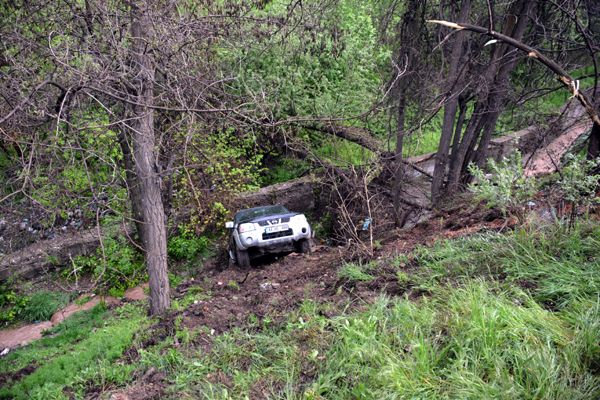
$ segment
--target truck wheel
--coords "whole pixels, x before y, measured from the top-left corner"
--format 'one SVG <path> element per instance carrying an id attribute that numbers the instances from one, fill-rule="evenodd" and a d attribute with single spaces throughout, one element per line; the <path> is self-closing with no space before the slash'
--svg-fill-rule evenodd
<path id="1" fill-rule="evenodd" d="M 301 239 L 301 240 L 297 242 L 296 247 L 297 245 L 297 250 L 299 253 L 306 254 L 310 254 L 311 250 L 311 248 L 310 243 L 308 239 Z"/>
<path id="2" fill-rule="evenodd" d="M 249 256 L 248 251 L 244 250 L 241 250 L 236 248 L 236 257 L 237 265 L 241 268 L 246 269 L 250 267 L 250 260 Z"/>

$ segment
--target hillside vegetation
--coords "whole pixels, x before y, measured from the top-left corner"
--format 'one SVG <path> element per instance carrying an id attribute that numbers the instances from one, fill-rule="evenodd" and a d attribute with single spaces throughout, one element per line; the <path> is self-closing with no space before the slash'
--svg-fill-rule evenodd
<path id="1" fill-rule="evenodd" d="M 350 295 L 342 304 L 308 296 L 282 320 L 273 320 L 270 315 L 250 316 L 241 326 L 220 334 L 189 329 L 182 323 L 187 305 L 212 296 L 198 285 L 175 303 L 176 310 L 165 323 L 144 318 L 141 304 L 109 310 L 101 306 L 67 320 L 50 332 L 48 337 L 2 359 L 3 398 L 59 398 L 111 391 L 128 384 L 134 390 L 148 390 L 148 384 L 170 398 L 322 398 L 491 398 L 588 399 L 600 396 L 600 349 L 598 345 L 600 338 L 600 260 L 596 251 L 600 245 L 600 228 L 595 220 L 578 222 L 571 230 L 560 224 L 535 222 L 505 233 L 484 232 L 457 239 L 439 240 L 433 245 L 421 245 L 408 254 L 388 255 L 371 264 L 359 266 L 373 280 L 381 273 L 393 271 L 397 284 L 405 294 L 391 297 L 383 294 L 366 303 Z M 342 273 L 348 266 L 340 264 L 334 267 L 347 285 L 354 279 Z M 148 371 L 159 377 L 148 380 Z"/>
<path id="2" fill-rule="evenodd" d="M 599 1 L 369 0 L 59 1 L 15 0 L 0 3 L 0 329 L 0 399 L 439 399 L 600 399 L 600 84 L 600 5 Z M 276 203 L 306 216 L 269 215 L 268 220 L 229 223 L 239 210 Z M 293 237 L 293 221 L 302 221 L 286 252 L 257 257 L 256 238 L 273 244 Z M 246 237 L 236 243 L 231 237 L 235 232 Z"/>

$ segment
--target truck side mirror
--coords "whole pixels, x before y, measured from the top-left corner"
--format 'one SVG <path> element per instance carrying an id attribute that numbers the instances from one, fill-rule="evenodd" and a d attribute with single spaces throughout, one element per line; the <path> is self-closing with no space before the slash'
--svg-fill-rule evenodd
<path id="1" fill-rule="evenodd" d="M 232 221 L 227 221 L 225 224 L 225 228 L 228 229 L 233 229 L 234 227 L 234 222 Z"/>

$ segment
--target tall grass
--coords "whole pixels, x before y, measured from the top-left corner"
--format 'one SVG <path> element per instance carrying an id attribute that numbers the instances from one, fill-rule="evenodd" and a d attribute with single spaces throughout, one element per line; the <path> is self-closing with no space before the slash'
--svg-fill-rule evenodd
<path id="1" fill-rule="evenodd" d="M 600 226 L 592 223 L 579 223 L 571 232 L 563 225 L 552 225 L 542 229 L 522 229 L 506 234 L 486 233 L 452 241 L 439 242 L 432 248 L 419 248 L 415 254 L 415 260 L 422 268 L 420 272 L 421 277 L 426 284 L 434 285 L 438 282 L 478 276 L 485 276 L 502 279 L 513 285 L 519 285 L 527 289 L 535 300 L 550 307 L 560 309 L 579 299 L 596 296 L 600 291 Z"/>
<path id="2" fill-rule="evenodd" d="M 600 394 L 600 378 L 589 369 L 599 361 L 597 353 L 590 359 L 587 349 L 594 340 L 600 339 L 600 333 L 591 329 L 599 320 L 597 301 L 591 311 L 573 312 L 570 317 L 590 326 L 582 330 L 540 306 L 524 293 L 513 293 L 500 290 L 497 286 L 480 281 L 475 281 L 459 289 L 442 291 L 439 296 L 416 303 L 406 300 L 392 301 L 383 297 L 367 312 L 356 316 L 339 318 L 334 321 L 335 340 L 326 355 L 326 362 L 316 380 L 307 391 L 311 398 L 345 399 L 350 398 L 372 399 L 411 398 L 447 399 L 466 398 L 556 399 L 560 398 L 581 399 L 597 398 Z"/>

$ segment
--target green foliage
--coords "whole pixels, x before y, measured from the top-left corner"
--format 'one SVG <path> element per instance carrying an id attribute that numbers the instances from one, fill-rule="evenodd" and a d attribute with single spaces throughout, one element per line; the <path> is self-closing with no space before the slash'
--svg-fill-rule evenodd
<path id="1" fill-rule="evenodd" d="M 329 238 L 333 232 L 334 228 L 334 216 L 329 212 L 327 212 L 319 218 L 314 222 L 312 226 L 315 237 L 320 238 Z"/>
<path id="2" fill-rule="evenodd" d="M 536 188 L 534 179 L 525 175 L 522 163 L 521 154 L 517 151 L 509 158 L 504 158 L 499 164 L 491 158 L 488 162 L 488 168 L 491 175 L 489 176 L 481 169 L 473 164 L 469 165 L 469 171 L 477 181 L 469 186 L 470 190 L 475 194 L 475 198 L 480 201 L 484 200 L 490 208 L 498 208 L 504 215 L 515 214 L 519 217 L 523 216 L 526 201 L 532 198 Z"/>
<path id="3" fill-rule="evenodd" d="M 5 285 L 0 285 L 0 324 L 8 324 L 19 319 L 22 314 L 23 310 L 26 306 L 28 301 L 28 297 L 19 295 L 12 289 Z"/>
<path id="4" fill-rule="evenodd" d="M 70 130 L 62 123 L 47 138 L 46 146 L 37 151 L 43 152 L 48 161 L 35 165 L 30 177 L 32 186 L 31 197 L 42 206 L 54 213 L 80 208 L 86 217 L 95 217 L 97 202 L 96 196 L 102 193 L 107 199 L 103 207 L 109 207 L 114 212 L 120 213 L 124 211 L 127 197 L 126 188 L 121 185 L 122 174 L 119 170 L 121 155 L 116 132 L 106 128 L 110 124 L 108 112 L 102 108 L 89 107 L 72 111 Z M 19 180 L 27 178 L 23 175 Z"/>
<path id="5" fill-rule="evenodd" d="M 371 281 L 376 278 L 368 272 L 373 266 L 372 264 L 346 263 L 338 271 L 338 278 L 346 280 L 353 282 L 366 282 Z"/>
<path id="6" fill-rule="evenodd" d="M 263 172 L 261 164 L 263 155 L 256 151 L 256 137 L 251 134 L 242 134 L 234 129 L 226 129 L 216 134 L 211 135 L 205 139 L 204 147 L 211 150 L 204 155 L 208 158 L 208 164 L 206 172 L 214 182 L 218 182 L 221 189 L 235 193 L 257 189 L 259 185 L 261 173 Z"/>
<path id="7" fill-rule="evenodd" d="M 63 292 L 49 291 L 42 291 L 36 292 L 30 295 L 19 295 L 13 290 L 3 285 L 0 289 L 0 310 L 3 310 L 0 314 L 0 323 L 8 324 L 13 322 L 20 321 L 33 322 L 49 320 L 56 311 L 68 304 L 69 300 L 69 295 Z"/>
<path id="8" fill-rule="evenodd" d="M 571 204 L 572 211 L 569 217 L 569 225 L 573 225 L 577 213 L 577 209 L 582 206 L 587 207 L 598 202 L 596 195 L 596 191 L 600 180 L 600 174 L 593 173 L 598 167 L 600 160 L 589 160 L 570 154 L 567 157 L 567 163 L 560 173 L 561 177 L 558 183 L 558 188 L 561 193 L 564 200 Z"/>
<path id="9" fill-rule="evenodd" d="M 106 238 L 103 242 L 103 247 L 99 247 L 93 255 L 87 256 L 78 256 L 73 259 L 72 268 L 63 270 L 63 274 L 66 278 L 74 280 L 78 279 L 82 275 L 88 274 L 95 278 L 99 278 L 111 295 L 118 297 L 122 296 L 125 290 L 129 288 L 137 285 L 145 280 L 146 276 L 142 254 L 129 243 L 126 238 L 120 236 L 113 238 Z"/>
<path id="10" fill-rule="evenodd" d="M 266 169 L 263 179 L 262 184 L 264 186 L 285 182 L 299 177 L 304 173 L 310 169 L 310 165 L 307 161 L 294 158 L 290 158 L 284 157 L 285 158 L 280 158 L 278 163 L 270 168 Z"/>
<path id="11" fill-rule="evenodd" d="M 373 160 L 374 154 L 370 151 L 359 145 L 339 138 L 326 138 L 312 143 L 315 147 L 314 151 L 317 156 L 331 161 L 336 165 L 340 166 L 357 165 L 363 165 L 369 161 Z"/>
<path id="12" fill-rule="evenodd" d="M 185 231 L 179 235 L 169 238 L 167 250 L 168 250 L 168 255 L 175 260 L 180 261 L 182 260 L 191 261 L 195 260 L 199 256 L 207 256 L 210 242 L 206 237 L 201 236 L 197 236 L 190 232 Z"/>
<path id="13" fill-rule="evenodd" d="M 442 399 L 465 398 L 593 398 L 600 395 L 600 381 L 593 373 L 584 350 L 590 340 L 598 340 L 600 333 L 580 330 L 579 324 L 570 324 L 564 319 L 542 308 L 521 292 L 499 291 L 496 286 L 474 281 L 465 287 L 445 290 L 431 299 L 425 298 L 419 303 L 403 300 L 382 299 L 362 314 L 334 319 L 332 345 L 323 356 L 325 361 L 314 382 L 305 392 L 305 397 L 336 399 L 359 398 L 373 399 L 386 398 L 429 398 Z M 591 313 L 574 313 L 589 329 L 599 322 L 599 304 L 595 302 Z"/>
<path id="14" fill-rule="evenodd" d="M 600 226 L 581 223 L 568 231 L 564 226 L 558 225 L 532 230 L 519 230 L 505 234 L 491 233 L 480 234 L 458 240 L 437 242 L 432 248 L 420 247 L 414 252 L 414 261 L 423 268 L 419 271 L 420 283 L 429 287 L 436 287 L 441 282 L 449 282 L 482 276 L 494 279 L 502 277 L 509 284 L 522 286 L 528 290 L 536 301 L 554 308 L 562 309 L 583 298 L 594 298 L 600 291 L 600 258 L 597 251 L 600 245 Z"/>

